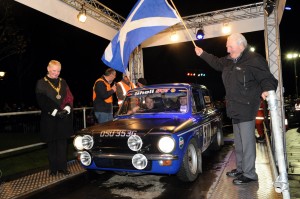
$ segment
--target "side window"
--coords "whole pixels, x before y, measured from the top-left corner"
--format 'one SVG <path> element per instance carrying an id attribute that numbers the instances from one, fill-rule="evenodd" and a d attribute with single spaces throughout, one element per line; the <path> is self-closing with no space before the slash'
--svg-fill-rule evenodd
<path id="1" fill-rule="evenodd" d="M 207 108 L 211 108 L 212 106 L 212 101 L 209 91 L 205 89 L 201 89 L 204 101 L 204 106 Z"/>
<path id="2" fill-rule="evenodd" d="M 193 104 L 191 105 L 195 106 L 196 112 L 199 112 L 203 110 L 204 108 L 205 110 L 205 103 L 202 97 L 202 95 L 200 95 L 199 90 L 193 89 L 193 97 L 192 101 L 195 101 L 191 103 Z M 193 107 L 193 111 L 194 113 L 194 109 Z"/>

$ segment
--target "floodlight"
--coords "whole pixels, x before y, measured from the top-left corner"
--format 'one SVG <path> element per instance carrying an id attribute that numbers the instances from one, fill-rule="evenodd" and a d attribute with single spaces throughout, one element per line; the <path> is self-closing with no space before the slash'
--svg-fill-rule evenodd
<path id="1" fill-rule="evenodd" d="M 197 39 L 200 40 L 204 39 L 204 35 L 205 36 L 203 28 L 199 28 L 201 29 L 198 29 L 196 36 Z"/>
<path id="2" fill-rule="evenodd" d="M 86 11 L 83 7 L 83 5 L 78 15 L 77 16 L 78 20 L 83 23 L 85 22 L 87 18 L 86 13 Z"/>

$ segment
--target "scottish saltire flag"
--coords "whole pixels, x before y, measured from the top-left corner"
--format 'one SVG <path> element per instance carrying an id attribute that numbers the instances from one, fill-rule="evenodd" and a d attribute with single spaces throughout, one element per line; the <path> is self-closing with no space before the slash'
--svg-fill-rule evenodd
<path id="1" fill-rule="evenodd" d="M 135 5 L 121 28 L 119 31 L 107 47 L 102 57 L 102 61 L 108 66 L 117 70 L 121 72 L 125 72 L 128 65 L 129 60 L 131 52 L 140 44 L 148 38 L 181 21 L 180 20 L 176 13 L 167 2 L 167 0 L 139 0 Z"/>

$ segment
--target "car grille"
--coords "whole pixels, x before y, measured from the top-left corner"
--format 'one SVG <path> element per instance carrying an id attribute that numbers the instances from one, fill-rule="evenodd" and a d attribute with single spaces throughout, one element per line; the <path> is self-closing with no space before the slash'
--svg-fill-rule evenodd
<path id="1" fill-rule="evenodd" d="M 119 169 L 134 170 L 139 171 L 139 170 L 132 166 L 131 160 L 114 159 L 96 158 L 95 157 L 94 161 L 97 167 L 104 168 L 112 168 Z M 152 162 L 150 161 L 148 161 L 147 167 L 142 170 L 145 171 L 150 171 L 152 167 Z"/>
<path id="2" fill-rule="evenodd" d="M 127 139 L 127 137 L 118 138 L 114 137 L 100 137 L 94 136 L 94 146 L 92 150 L 93 152 L 110 153 L 116 153 L 133 154 L 133 156 L 136 152 L 130 150 L 127 144 L 128 137 Z M 160 153 L 157 148 L 156 145 L 160 136 L 150 136 L 145 139 L 143 139 L 143 143 L 142 152 L 146 154 L 147 153 Z"/>

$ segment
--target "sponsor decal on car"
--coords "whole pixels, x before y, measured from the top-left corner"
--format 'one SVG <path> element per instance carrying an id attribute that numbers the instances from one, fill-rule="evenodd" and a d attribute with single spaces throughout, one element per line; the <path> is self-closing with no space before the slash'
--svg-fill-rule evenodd
<path id="1" fill-rule="evenodd" d="M 179 148 L 182 149 L 184 145 L 184 141 L 183 137 L 180 137 L 179 140 Z"/>

